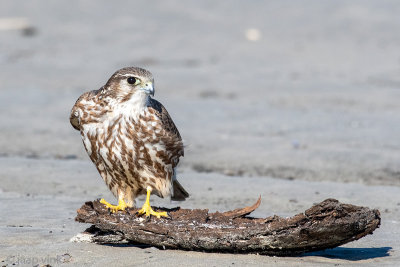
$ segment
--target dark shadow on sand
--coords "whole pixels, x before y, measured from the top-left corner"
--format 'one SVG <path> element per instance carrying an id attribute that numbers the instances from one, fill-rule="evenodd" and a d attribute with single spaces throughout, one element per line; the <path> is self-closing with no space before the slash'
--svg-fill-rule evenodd
<path id="1" fill-rule="evenodd" d="M 130 243 L 120 244 L 102 244 L 102 245 L 114 247 L 133 247 L 145 249 L 153 247 L 155 247 L 150 245 L 139 243 L 134 243 L 128 242 Z"/>
<path id="2" fill-rule="evenodd" d="M 336 247 L 338 248 L 328 249 L 321 251 L 305 253 L 301 256 L 316 256 L 329 258 L 334 259 L 341 259 L 353 261 L 364 260 L 382 257 L 390 256 L 389 252 L 392 250 L 392 247 L 388 247 L 366 248 L 354 248 Z"/>

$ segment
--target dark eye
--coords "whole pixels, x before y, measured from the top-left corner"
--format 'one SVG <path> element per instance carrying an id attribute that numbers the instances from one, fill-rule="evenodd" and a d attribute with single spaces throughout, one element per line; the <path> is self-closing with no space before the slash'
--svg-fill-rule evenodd
<path id="1" fill-rule="evenodd" d="M 131 84 L 135 84 L 137 79 L 134 77 L 129 77 L 127 80 L 128 83 Z"/>

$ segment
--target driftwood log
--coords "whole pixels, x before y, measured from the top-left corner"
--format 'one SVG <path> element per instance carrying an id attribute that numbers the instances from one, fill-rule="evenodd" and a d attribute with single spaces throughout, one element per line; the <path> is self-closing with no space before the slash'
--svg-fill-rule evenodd
<path id="1" fill-rule="evenodd" d="M 331 248 L 353 241 L 373 232 L 380 224 L 380 214 L 378 210 L 341 203 L 334 199 L 328 199 L 313 206 L 304 212 L 289 218 L 274 216 L 266 218 L 252 218 L 246 216 L 258 207 L 261 199 L 259 199 L 253 206 L 222 213 L 210 213 L 206 210 L 197 209 L 193 210 L 176 208 L 172 209 L 161 209 L 168 211 L 171 218 L 156 218 L 146 219 L 135 214 L 138 209 L 129 209 L 123 212 L 111 213 L 98 201 L 86 202 L 78 211 L 76 221 L 93 224 L 87 231 L 92 233 L 92 241 L 99 243 L 128 243 L 142 244 L 165 248 L 217 252 L 246 253 L 256 253 L 281 256 L 292 255 Z"/>

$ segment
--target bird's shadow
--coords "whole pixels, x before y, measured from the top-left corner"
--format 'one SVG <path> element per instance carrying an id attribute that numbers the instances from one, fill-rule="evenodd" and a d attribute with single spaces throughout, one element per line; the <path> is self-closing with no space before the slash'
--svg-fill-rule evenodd
<path id="1" fill-rule="evenodd" d="M 306 253 L 302 254 L 302 257 L 311 256 L 315 256 L 328 258 L 333 259 L 340 259 L 352 261 L 356 261 L 377 258 L 390 256 L 390 252 L 392 249 L 392 247 L 387 247 L 365 248 L 356 248 L 336 247 L 336 248 L 313 252 Z"/>

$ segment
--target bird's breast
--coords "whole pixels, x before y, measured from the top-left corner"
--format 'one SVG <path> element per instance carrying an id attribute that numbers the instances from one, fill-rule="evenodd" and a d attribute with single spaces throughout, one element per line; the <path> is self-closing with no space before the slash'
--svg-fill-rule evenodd
<path id="1" fill-rule="evenodd" d="M 159 151 L 165 151 L 165 144 L 163 138 L 162 128 L 160 127 L 160 123 L 157 117 L 149 112 L 145 110 L 136 116 L 121 114 L 113 114 L 116 116 L 110 116 L 101 122 L 84 125 L 83 130 L 81 131 L 84 144 L 87 151 L 92 160 L 97 160 L 100 158 L 110 163 L 113 161 L 131 161 L 136 162 L 141 161 L 146 164 L 151 164 L 150 159 L 154 158 Z"/>

